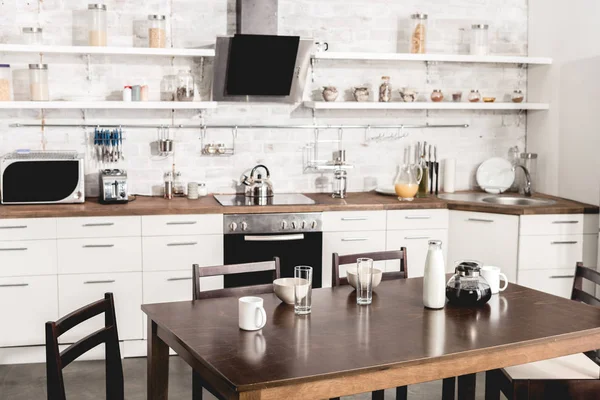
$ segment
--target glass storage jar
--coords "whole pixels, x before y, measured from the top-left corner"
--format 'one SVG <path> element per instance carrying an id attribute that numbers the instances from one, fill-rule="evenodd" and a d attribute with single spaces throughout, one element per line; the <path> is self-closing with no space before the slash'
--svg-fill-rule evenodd
<path id="1" fill-rule="evenodd" d="M 166 15 L 148 15 L 149 25 L 148 31 L 149 41 L 149 48 L 166 48 Z"/>
<path id="2" fill-rule="evenodd" d="M 426 47 L 427 23 L 428 16 L 427 14 L 419 13 L 411 15 L 411 24 L 410 41 L 410 45 L 409 52 L 415 54 L 426 53 Z"/>
<path id="3" fill-rule="evenodd" d="M 434 89 L 431 95 L 431 100 L 434 102 L 439 102 L 443 101 L 444 97 L 443 93 L 442 93 L 441 89 Z"/>
<path id="4" fill-rule="evenodd" d="M 392 93 L 392 88 L 390 82 L 390 77 L 388 76 L 382 76 L 382 82 L 380 86 L 379 93 L 379 102 L 389 102 L 391 101 Z"/>
<path id="5" fill-rule="evenodd" d="M 485 55 L 489 54 L 489 44 L 488 33 L 489 25 L 485 24 L 473 24 L 472 27 L 471 36 L 470 51 L 471 55 Z"/>
<path id="6" fill-rule="evenodd" d="M 481 99 L 481 95 L 478 90 L 471 90 L 471 91 L 468 97 L 469 102 L 475 103 L 473 102 L 479 102 Z"/>
<path id="7" fill-rule="evenodd" d="M 27 45 L 43 45 L 43 28 L 27 27 L 22 28 L 23 43 Z"/>
<path id="8" fill-rule="evenodd" d="M 33 101 L 49 101 L 48 75 L 48 64 L 29 64 L 30 93 L 31 99 Z"/>
<path id="9" fill-rule="evenodd" d="M 513 95 L 512 93 L 511 99 L 513 103 L 522 103 L 524 100 L 524 95 L 522 91 L 523 90 L 514 90 Z"/>
<path id="10" fill-rule="evenodd" d="M 88 4 L 88 44 L 91 46 L 107 46 L 107 19 L 106 14 L 107 8 L 105 4 Z"/>
<path id="11" fill-rule="evenodd" d="M 177 101 L 193 101 L 195 93 L 194 86 L 194 79 L 191 73 L 191 70 L 180 70 L 178 74 L 178 84 L 176 94 Z"/>
<path id="12" fill-rule="evenodd" d="M 178 85 L 178 77 L 175 75 L 167 75 L 162 78 L 160 89 L 160 101 L 175 101 Z"/>
<path id="13" fill-rule="evenodd" d="M 13 101 L 12 84 L 12 76 L 11 69 L 9 64 L 0 64 L 0 101 Z"/>

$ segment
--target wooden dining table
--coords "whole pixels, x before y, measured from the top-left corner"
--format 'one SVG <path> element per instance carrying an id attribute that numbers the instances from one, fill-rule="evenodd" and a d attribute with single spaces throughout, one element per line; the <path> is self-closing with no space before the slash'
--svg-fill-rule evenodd
<path id="1" fill-rule="evenodd" d="M 284 304 L 273 294 L 261 295 L 268 318 L 266 326 L 258 331 L 243 331 L 238 328 L 238 298 L 226 298 L 143 305 L 142 310 L 148 315 L 148 352 L 147 387 L 149 400 L 167 400 L 168 394 L 169 346 L 190 365 L 200 378 L 205 388 L 221 399 L 266 400 L 325 399 L 460 376 L 459 399 L 475 399 L 475 373 L 592 350 L 600 348 L 600 309 L 513 284 L 481 307 L 459 307 L 448 305 L 442 310 L 424 309 L 422 301 L 423 280 L 415 279 L 383 281 L 374 291 L 372 305 L 358 306 L 351 286 L 316 289 L 312 291 L 312 313 L 304 316 L 295 315 L 293 306 Z"/>

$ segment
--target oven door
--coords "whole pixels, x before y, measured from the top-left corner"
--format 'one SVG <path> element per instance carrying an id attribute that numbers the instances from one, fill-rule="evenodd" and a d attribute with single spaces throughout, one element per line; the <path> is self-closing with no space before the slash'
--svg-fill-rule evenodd
<path id="1" fill-rule="evenodd" d="M 322 284 L 322 232 L 311 232 L 309 233 L 279 234 L 228 234 L 224 236 L 224 259 L 226 265 L 256 262 L 269 261 L 276 257 L 280 257 L 280 269 L 281 277 L 293 277 L 295 266 L 304 265 L 313 267 L 313 288 L 320 288 Z M 224 277 L 224 288 L 263 284 L 272 282 L 272 272 L 267 272 L 228 275 Z"/>

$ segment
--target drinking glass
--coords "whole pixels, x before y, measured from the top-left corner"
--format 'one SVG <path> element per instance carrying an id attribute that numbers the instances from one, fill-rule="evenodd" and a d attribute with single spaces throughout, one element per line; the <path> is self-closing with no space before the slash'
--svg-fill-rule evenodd
<path id="1" fill-rule="evenodd" d="M 294 296 L 295 300 L 294 307 L 296 315 L 302 315 L 311 313 L 311 304 L 312 286 L 313 268 L 309 266 L 296 266 L 294 269 L 294 276 L 295 280 L 294 289 Z"/>
<path id="2" fill-rule="evenodd" d="M 372 287 L 373 265 L 373 260 L 369 258 L 358 258 L 357 261 L 357 289 L 356 287 L 357 303 L 359 305 L 368 305 L 372 303 Z"/>

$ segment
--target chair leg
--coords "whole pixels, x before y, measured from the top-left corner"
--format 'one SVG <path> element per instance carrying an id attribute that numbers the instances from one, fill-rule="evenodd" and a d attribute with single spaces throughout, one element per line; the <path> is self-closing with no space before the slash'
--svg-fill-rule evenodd
<path id="1" fill-rule="evenodd" d="M 500 385 L 497 374 L 501 371 L 487 371 L 485 377 L 485 400 L 500 400 L 500 394 L 501 392 Z"/>
<path id="2" fill-rule="evenodd" d="M 407 386 L 403 386 L 401 387 L 397 387 L 396 390 L 396 400 L 407 400 L 407 396 L 408 392 L 407 390 Z"/>
<path id="3" fill-rule="evenodd" d="M 476 374 L 471 374 L 458 377 L 458 400 L 475 400 Z"/>
<path id="4" fill-rule="evenodd" d="M 199 375 L 194 371 L 192 371 L 192 399 L 195 400 L 202 400 L 203 398 L 203 394 L 202 381 Z"/>
<path id="5" fill-rule="evenodd" d="M 372 400 L 384 400 L 384 390 L 380 390 L 376 391 L 373 391 L 372 394 Z"/>
<path id="6" fill-rule="evenodd" d="M 456 378 L 452 377 L 453 378 L 449 378 L 443 379 L 443 381 L 442 400 L 454 400 L 455 396 Z"/>

